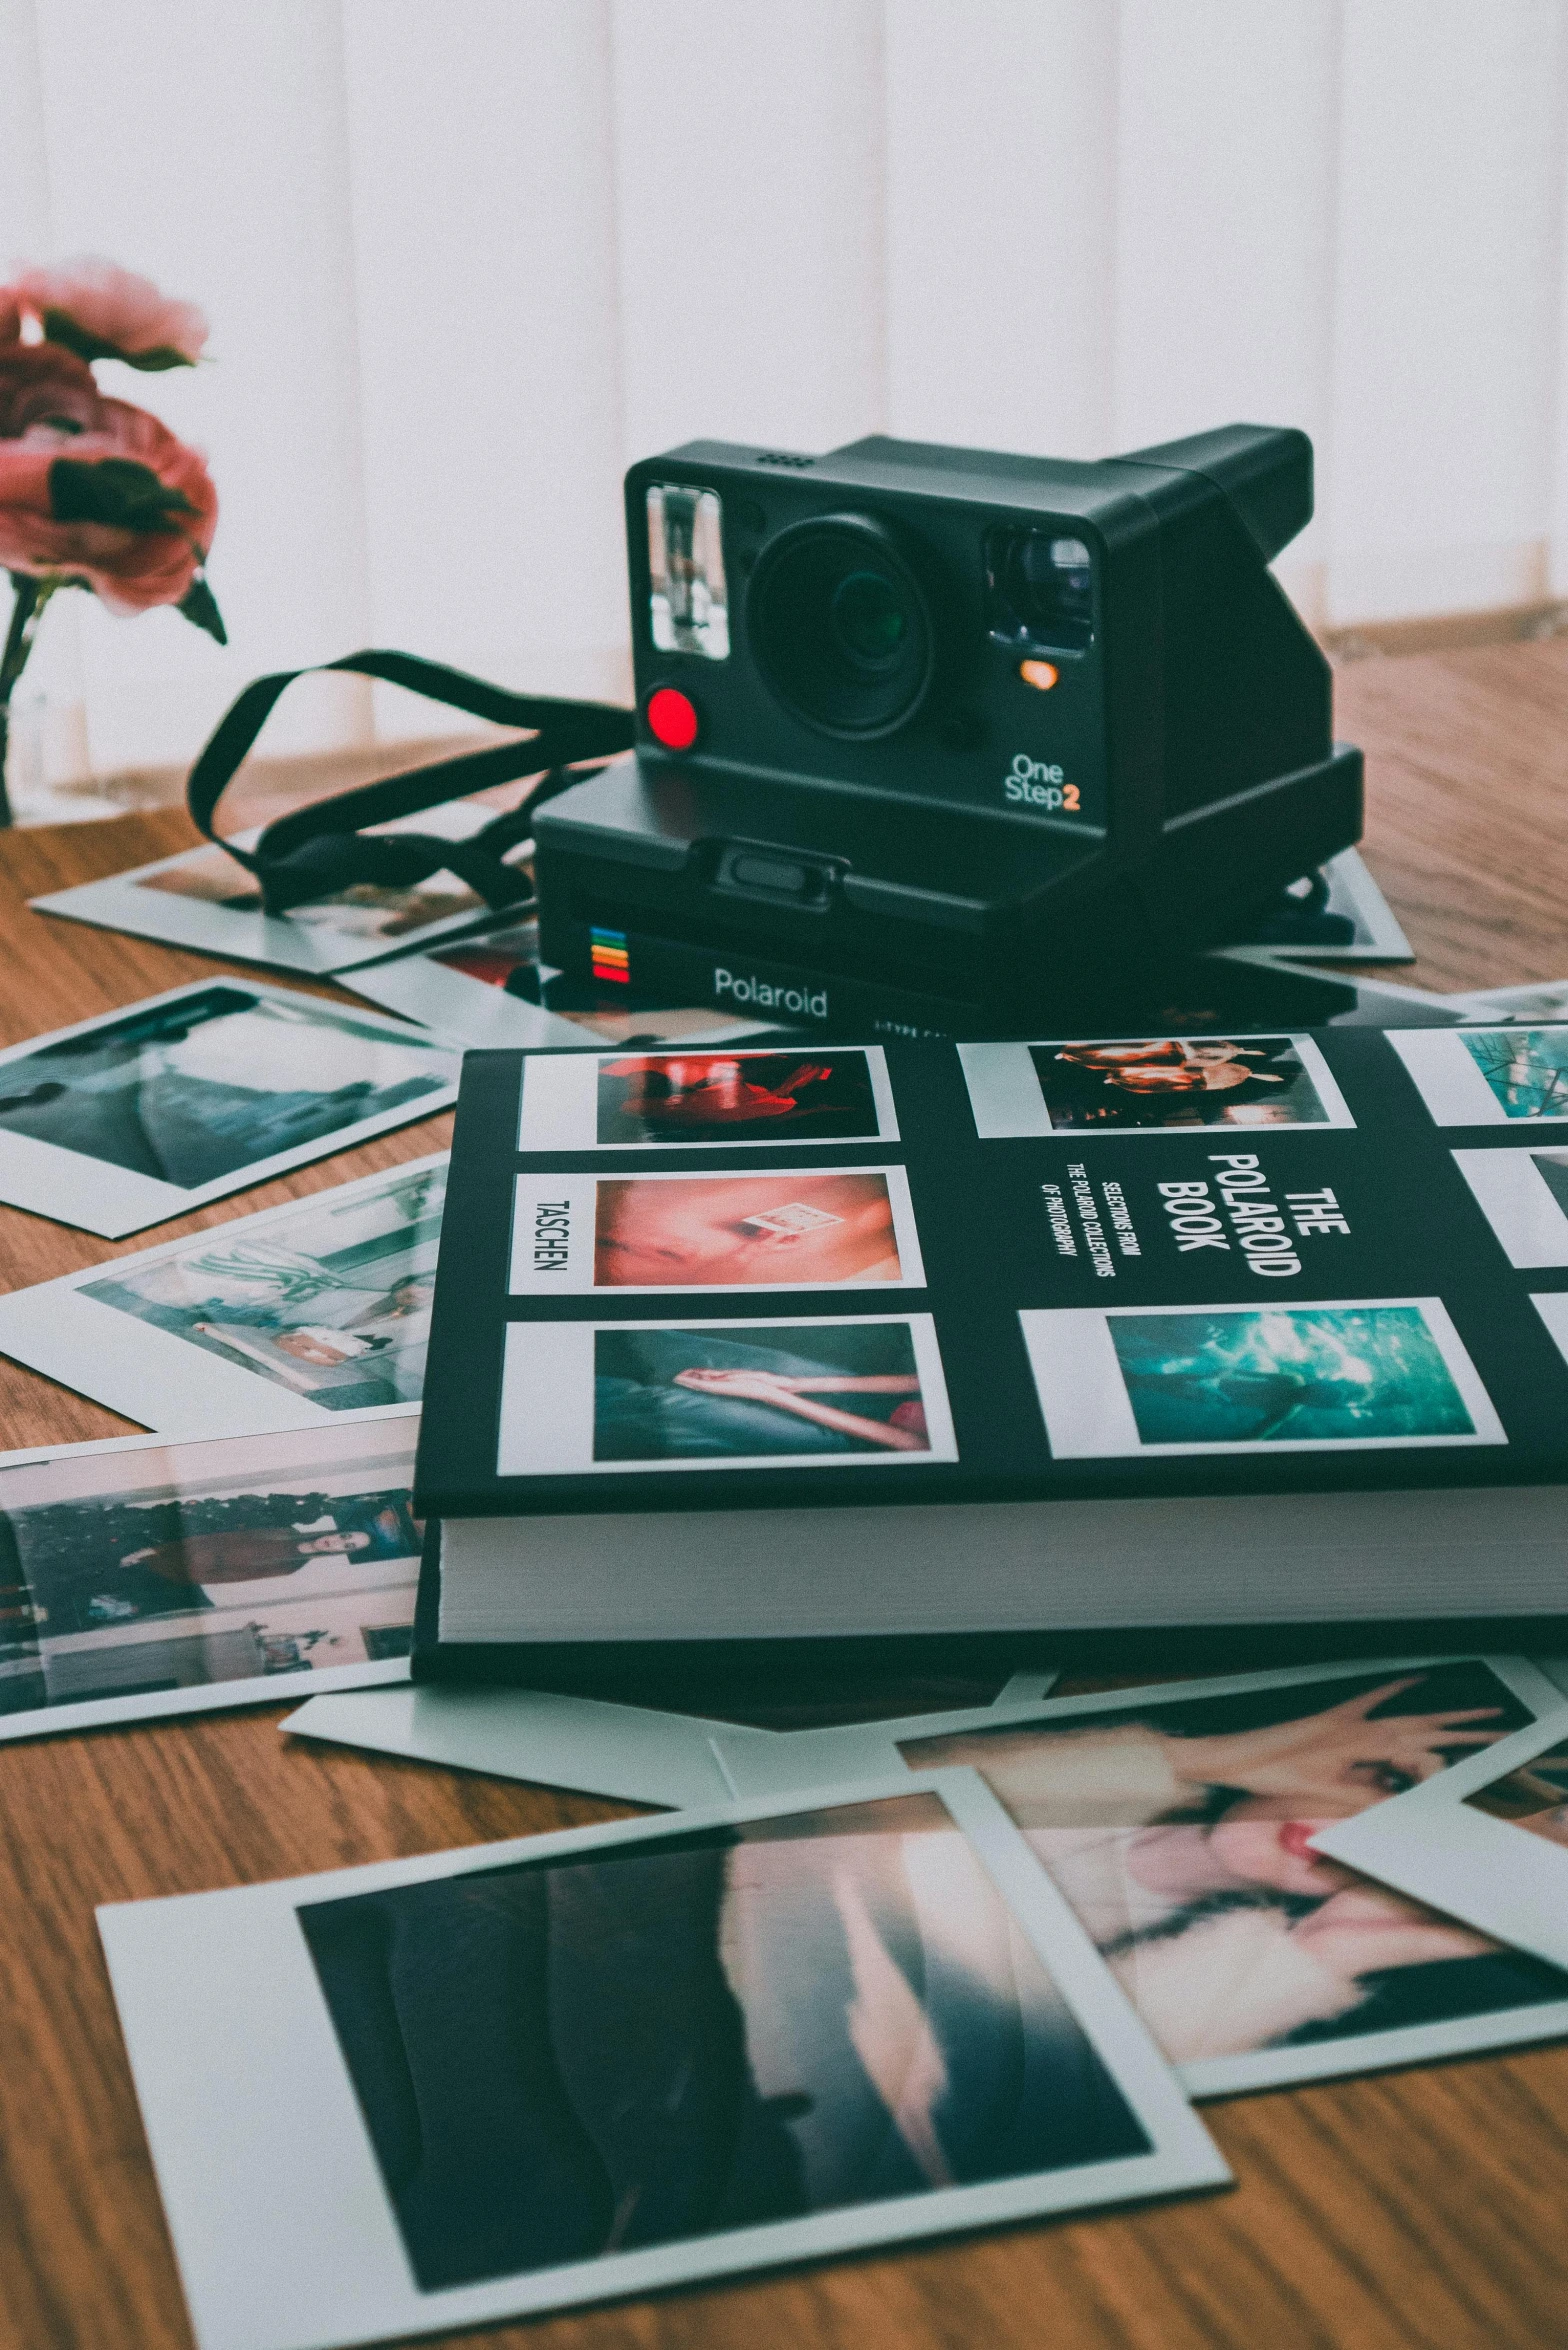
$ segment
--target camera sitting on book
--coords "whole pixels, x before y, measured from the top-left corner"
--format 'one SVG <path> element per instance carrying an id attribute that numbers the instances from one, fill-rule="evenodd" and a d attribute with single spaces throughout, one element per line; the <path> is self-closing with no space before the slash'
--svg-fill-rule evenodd
<path id="1" fill-rule="evenodd" d="M 1312 513 L 1312 444 L 1298 431 L 1236 425 L 1096 464 L 993 455 L 872 437 L 817 459 L 699 441 L 632 467 L 626 487 L 638 725 L 636 753 L 541 806 L 536 823 L 543 959 L 578 976 L 691 1001 L 739 1001 L 830 1022 L 873 1005 L 914 1026 L 1015 1017 L 1087 968 L 1190 951 L 1234 935 L 1256 906 L 1360 837 L 1361 755 L 1332 741 L 1329 666 L 1267 568 Z"/>

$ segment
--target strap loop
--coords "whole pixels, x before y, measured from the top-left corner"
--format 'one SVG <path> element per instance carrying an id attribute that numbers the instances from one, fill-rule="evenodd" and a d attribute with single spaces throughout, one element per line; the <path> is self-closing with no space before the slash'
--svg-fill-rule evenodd
<path id="1" fill-rule="evenodd" d="M 187 806 L 198 830 L 259 879 L 266 911 L 273 915 L 361 882 L 407 888 L 444 869 L 454 872 L 493 910 L 516 905 L 531 894 L 528 880 L 502 860 L 530 832 L 532 807 L 554 780 L 532 794 L 527 808 L 503 813 L 461 842 L 420 833 L 376 834 L 366 830 L 511 780 L 613 755 L 632 746 L 634 713 L 614 705 L 517 694 L 454 669 L 397 651 L 365 650 L 335 661 L 260 677 L 242 691 L 201 752 L 188 778 Z M 351 790 L 277 818 L 248 849 L 217 833 L 214 818 L 225 791 L 284 691 L 299 676 L 333 671 L 380 679 L 496 724 L 529 730 L 532 739 L 464 752 Z"/>

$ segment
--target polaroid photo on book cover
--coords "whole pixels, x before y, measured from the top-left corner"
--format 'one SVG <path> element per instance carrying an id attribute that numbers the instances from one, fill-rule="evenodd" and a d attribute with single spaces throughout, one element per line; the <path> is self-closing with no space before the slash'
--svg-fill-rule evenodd
<path id="1" fill-rule="evenodd" d="M 934 1320 L 922 1315 L 668 1322 L 520 1322 L 507 1326 L 497 1462 L 500 1476 L 610 1474 L 647 1471 L 941 1463 L 958 1457 Z"/>
<path id="2" fill-rule="evenodd" d="M 1568 1124 L 1568 1024 L 1438 1029 L 1388 1030 L 1388 1041 L 1401 1058 L 1435 1124 L 1443 1127 L 1500 1125 L 1528 1121 L 1544 1124 Z"/>
<path id="3" fill-rule="evenodd" d="M 33 899 L 33 909 L 235 960 L 312 974 L 327 974 L 407 950 L 411 943 L 449 936 L 494 918 L 490 907 L 453 873 L 442 871 L 406 888 L 359 883 L 276 916 L 265 913 L 259 881 L 223 849 L 210 843 L 123 873 Z M 381 833 L 415 832 L 456 841 L 467 838 L 495 816 L 495 808 L 460 800 L 372 828 Z M 251 848 L 261 834 L 256 829 L 236 836 L 239 847 Z"/>
<path id="4" fill-rule="evenodd" d="M 612 1291 L 628 1293 L 701 1288 L 719 1292 L 924 1287 L 924 1274 L 906 1173 L 897 1165 L 871 1168 L 606 1176 L 525 1173 L 516 1179 L 509 1283 L 512 1294 L 534 1298 Z"/>
<path id="5" fill-rule="evenodd" d="M 1568 1147 L 1513 1147 L 1454 1151 L 1452 1155 L 1510 1263 L 1520 1270 L 1568 1266 Z"/>
<path id="6" fill-rule="evenodd" d="M 1316 1849 L 1475 1929 L 1478 1940 L 1493 1936 L 1556 1968 L 1568 1968 L 1568 1708 L 1560 1707 L 1533 1724 L 1472 1754 L 1442 1775 L 1421 1782 L 1375 1812 L 1335 1823 L 1314 1837 Z"/>
<path id="7" fill-rule="evenodd" d="M 1239 1034 L 1234 1037 L 1170 1037 L 959 1044 L 958 1050 L 980 1139 L 1047 1136 L 1081 1139 L 1102 1133 L 1135 1134 L 1349 1128 L 1355 1123 L 1317 1042 L 1302 1034 Z"/>
<path id="8" fill-rule="evenodd" d="M 496 1687 L 400 1687 L 312 1697 L 279 1726 L 287 1733 L 446 1767 L 681 1809 L 725 1801 L 733 1792 L 714 1750 L 714 1738 L 728 1730 L 774 1740 L 792 1729 L 896 1716 L 910 1709 L 891 1695 L 900 1682 L 857 1693 L 849 1686 L 791 1686 L 787 1675 L 768 1693 L 735 1689 L 733 1678 L 716 1675 L 711 1691 L 695 1690 L 691 1709 Z M 998 1681 L 989 1702 L 1012 1706 L 1043 1697 L 1056 1675 L 1033 1668 Z M 945 1677 L 935 1668 L 927 1678 L 936 1685 Z M 982 1678 L 954 1672 L 952 1682 Z"/>
<path id="9" fill-rule="evenodd" d="M 777 1023 L 731 1018 L 709 1007 L 650 1008 L 626 1001 L 626 988 L 592 988 L 539 969 L 537 924 L 531 919 L 470 937 L 427 953 L 407 953 L 354 971 L 341 982 L 352 991 L 474 1049 L 582 1049 L 593 1044 L 638 1049 L 689 1042 L 725 1042 L 776 1032 Z"/>
<path id="10" fill-rule="evenodd" d="M 606 1055 L 539 1056 L 525 1066 L 518 1139 L 519 1152 L 826 1145 L 897 1141 L 898 1128 L 884 1054 L 880 1048 L 815 1047 L 802 1050 L 704 1050 Z"/>
<path id="11" fill-rule="evenodd" d="M 0 1052 L 0 1201 L 113 1239 L 124 1236 L 451 1105 L 462 1056 L 403 1025 L 266 983 L 224 980 L 191 984 Z"/>
<path id="12" fill-rule="evenodd" d="M 199 2350 L 309 2350 L 488 2322 L 940 2233 L 1226 2183 L 1229 2171 L 1091 1946 L 979 1779 L 959 1771 L 800 1802 L 730 1805 L 276 1883 L 100 1909 L 98 1923 Z"/>
<path id="13" fill-rule="evenodd" d="M 357 1688 L 407 1677 L 422 1531 L 411 1511 L 417 1412 L 407 1409 L 373 1420 L 288 1432 L 179 1441 L 140 1436 L 0 1456 L 0 1740 L 287 1699 L 314 1689 Z"/>
<path id="14" fill-rule="evenodd" d="M 738 1794 L 805 1793 L 863 1771 L 979 1770 L 1089 1933 L 1192 2096 L 1223 2095 L 1554 2037 L 1568 2030 L 1568 1973 L 1516 1953 L 1322 1858 L 1312 1840 L 1333 1823 L 1371 1822 L 1375 1807 L 1432 1774 L 1466 1773 L 1478 1748 L 1505 1753 L 1510 1734 L 1563 1709 L 1558 1691 L 1528 1663 L 1507 1657 L 1422 1657 L 1301 1668 L 1111 1692 L 772 1739 L 721 1732 L 715 1751 Z"/>
<path id="15" fill-rule="evenodd" d="M 448 1159 L 441 1153 L 38 1286 L 0 1296 L 0 1351 L 153 1429 L 216 1434 L 289 1427 L 421 1400 Z"/>
<path id="16" fill-rule="evenodd" d="M 1019 1315 L 1053 1458 L 1080 1459 L 1221 1453 L 1429 1448 L 1507 1443 L 1506 1432 L 1441 1299 L 1429 1298 L 1024 1311 Z"/>

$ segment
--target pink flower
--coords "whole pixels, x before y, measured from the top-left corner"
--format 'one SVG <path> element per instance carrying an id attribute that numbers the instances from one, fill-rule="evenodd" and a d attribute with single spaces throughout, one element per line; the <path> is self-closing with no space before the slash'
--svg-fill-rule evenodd
<path id="1" fill-rule="evenodd" d="M 106 404 L 88 365 L 74 354 L 50 343 L 29 345 L 0 337 L 0 447 L 11 441 L 42 436 L 51 442 L 102 429 Z"/>
<path id="2" fill-rule="evenodd" d="M 17 573 L 85 581 L 111 610 L 127 616 L 162 604 L 183 604 L 196 582 L 217 523 L 217 494 L 201 455 L 175 438 L 153 415 L 131 404 L 92 395 L 97 411 L 74 431 L 50 424 L 64 398 L 81 399 L 81 383 L 54 371 L 70 354 L 39 347 L 0 350 L 0 568 Z M 17 363 L 22 360 L 51 362 L 49 375 L 29 384 Z"/>
<path id="3" fill-rule="evenodd" d="M 8 302 L 36 321 L 47 339 L 87 359 L 118 358 L 146 371 L 196 363 L 210 333 L 206 317 L 198 307 L 167 297 L 149 280 L 96 257 L 82 257 L 51 268 L 25 268 L 0 294 L 0 340 L 4 340 L 4 316 Z"/>

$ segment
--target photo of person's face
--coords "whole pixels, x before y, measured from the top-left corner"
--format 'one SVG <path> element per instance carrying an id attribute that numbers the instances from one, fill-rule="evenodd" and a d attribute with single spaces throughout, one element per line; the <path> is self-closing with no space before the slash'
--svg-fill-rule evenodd
<path id="1" fill-rule="evenodd" d="M 672 1144 L 735 1141 L 850 1140 L 877 1136 L 878 1118 L 867 1057 L 863 1052 L 747 1053 L 713 1051 L 631 1055 L 600 1064 L 597 1137 L 600 1144 L 663 1142 Z"/>
<path id="2" fill-rule="evenodd" d="M 1471 1808 L 1508 1822 L 1550 1842 L 1568 1846 L 1568 1741 L 1539 1753 L 1526 1764 L 1463 1798 Z"/>
<path id="3" fill-rule="evenodd" d="M 595 1287 L 682 1287 L 786 1284 L 820 1286 L 900 1281 L 903 1276 L 887 1177 L 881 1173 L 793 1173 L 665 1179 L 600 1179 L 597 1186 L 594 1274 Z"/>
<path id="4" fill-rule="evenodd" d="M 1329 1112 L 1294 1040 L 1286 1036 L 1232 1039 L 1159 1038 L 1129 1041 L 1031 1046 L 1030 1053 L 1054 1132 L 1094 1131 L 1099 1128 L 1196 1128 L 1290 1126 L 1329 1123 Z"/>
<path id="5" fill-rule="evenodd" d="M 1191 2064 L 1279 2045 L 1299 2036 L 1349 2035 L 1387 2027 L 1403 1979 L 1412 2009 L 1429 2018 L 1429 1994 L 1401 1972 L 1472 1958 L 1494 1969 L 1444 1977 L 1455 2016 L 1499 2000 L 1500 1985 L 1528 1998 L 1530 1977 L 1496 1943 L 1314 1851 L 1313 1835 L 1439 1773 L 1533 1718 L 1485 1663 L 1433 1665 L 1390 1677 L 1357 1674 L 1154 1704 L 902 1739 L 898 1750 L 911 1770 L 964 1764 L 980 1770 L 1109 1961 L 1173 2061 Z"/>

